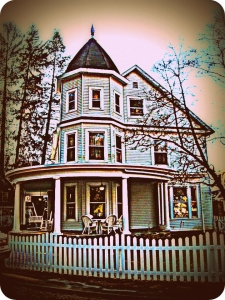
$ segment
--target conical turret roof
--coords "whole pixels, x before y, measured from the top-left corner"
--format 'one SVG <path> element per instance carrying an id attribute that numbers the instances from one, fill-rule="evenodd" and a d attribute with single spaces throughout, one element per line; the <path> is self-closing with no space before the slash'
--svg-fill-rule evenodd
<path id="1" fill-rule="evenodd" d="M 119 72 L 116 66 L 110 57 L 102 47 L 96 41 L 93 36 L 80 50 L 75 56 L 69 64 L 67 68 L 66 72 L 69 72 L 79 68 L 88 68 L 101 69 L 117 71 L 115 72 L 119 73 Z"/>

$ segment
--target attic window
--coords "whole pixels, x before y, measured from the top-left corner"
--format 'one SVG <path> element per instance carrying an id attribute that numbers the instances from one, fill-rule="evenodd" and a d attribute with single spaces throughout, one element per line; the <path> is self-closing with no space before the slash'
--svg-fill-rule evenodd
<path id="1" fill-rule="evenodd" d="M 137 90 L 138 86 L 138 82 L 133 82 L 133 88 L 136 88 Z"/>

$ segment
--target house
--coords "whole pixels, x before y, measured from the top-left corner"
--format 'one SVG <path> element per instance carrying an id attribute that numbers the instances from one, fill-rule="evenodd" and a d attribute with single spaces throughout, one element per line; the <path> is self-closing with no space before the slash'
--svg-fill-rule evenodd
<path id="1" fill-rule="evenodd" d="M 53 231 L 56 235 L 66 232 L 82 232 L 83 225 L 81 219 L 82 215 L 91 214 L 94 219 L 103 219 L 112 214 L 118 216 L 123 215 L 123 232 L 128 235 L 134 230 L 157 228 L 162 224 L 166 230 L 209 230 L 213 228 L 212 203 L 210 188 L 200 184 L 194 180 L 183 185 L 172 185 L 171 182 L 176 171 L 170 165 L 170 159 L 166 149 L 159 149 L 155 146 L 142 153 L 139 149 L 132 149 L 124 141 L 124 132 L 137 125 L 137 121 L 146 111 L 145 101 L 138 95 L 141 90 L 155 87 L 155 80 L 139 67 L 135 65 L 121 75 L 112 60 L 106 52 L 98 43 L 94 37 L 94 31 L 92 27 L 91 37 L 70 62 L 65 73 L 58 77 L 57 84 L 58 89 L 61 94 L 61 102 L 60 121 L 53 141 L 52 164 L 40 165 L 18 168 L 7 173 L 7 178 L 15 187 L 14 223 L 13 232 L 18 232 L 29 227 L 31 218 L 36 226 L 45 212 L 47 220 L 54 220 Z M 193 120 L 208 134 L 212 133 L 210 127 L 193 115 Z"/>

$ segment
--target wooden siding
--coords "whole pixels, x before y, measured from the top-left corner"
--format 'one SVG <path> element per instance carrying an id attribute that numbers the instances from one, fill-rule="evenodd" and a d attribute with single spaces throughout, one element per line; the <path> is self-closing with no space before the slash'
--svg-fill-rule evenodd
<path id="1" fill-rule="evenodd" d="M 127 146 L 126 149 L 126 163 L 130 164 L 145 165 L 151 165 L 152 163 L 151 155 L 151 151 L 149 148 L 147 151 L 141 152 L 140 149 L 136 149 L 134 150 Z"/>
<path id="2" fill-rule="evenodd" d="M 109 77 L 103 76 L 91 75 L 85 76 L 87 75 L 83 75 L 83 115 L 98 116 L 98 117 L 105 116 L 109 116 L 110 114 L 109 87 L 110 89 L 109 81 Z M 104 102 L 104 108 L 103 110 L 97 109 L 89 109 L 89 88 L 92 87 L 96 87 L 103 88 Z"/>
<path id="3" fill-rule="evenodd" d="M 202 210 L 204 225 L 206 230 L 211 229 L 213 229 L 213 215 L 212 200 L 211 189 L 209 186 L 205 185 L 201 185 L 201 196 Z"/>
<path id="4" fill-rule="evenodd" d="M 81 77 L 77 77 L 73 79 L 65 82 L 63 85 L 61 95 L 61 121 L 70 120 L 81 115 L 82 113 L 82 105 L 81 101 L 82 97 L 82 82 Z M 70 90 L 74 88 L 77 88 L 77 99 L 78 101 L 77 106 L 77 110 L 72 112 L 66 112 L 66 93 L 69 89 Z"/>
<path id="5" fill-rule="evenodd" d="M 130 201 L 129 205 L 130 217 L 130 229 L 147 228 L 149 227 L 151 221 L 151 226 L 157 226 L 156 221 L 157 223 L 157 211 L 156 207 L 157 205 L 157 201 L 155 191 L 155 186 L 151 182 L 147 181 L 142 181 L 137 179 L 130 182 L 130 197 L 129 195 Z"/>

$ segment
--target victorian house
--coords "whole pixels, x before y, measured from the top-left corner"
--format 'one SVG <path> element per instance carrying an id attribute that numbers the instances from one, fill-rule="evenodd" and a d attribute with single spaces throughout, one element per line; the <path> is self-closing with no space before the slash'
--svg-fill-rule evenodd
<path id="1" fill-rule="evenodd" d="M 106 52 L 98 43 L 94 37 L 94 31 L 92 27 L 92 36 L 70 62 L 65 73 L 58 77 L 57 88 L 61 95 L 61 105 L 60 120 L 53 143 L 52 164 L 41 165 L 18 168 L 7 173 L 7 178 L 15 187 L 14 223 L 12 231 L 17 232 L 27 228 L 28 220 L 30 215 L 36 216 L 36 224 L 39 216 L 46 214 L 46 218 L 54 220 L 52 231 L 56 234 L 61 234 L 65 232 L 82 232 L 83 226 L 81 216 L 91 214 L 96 219 L 104 219 L 112 213 L 118 217 L 123 216 L 123 233 L 128 234 L 132 231 L 153 228 L 163 225 L 168 230 L 200 230 L 213 228 L 212 203 L 210 188 L 194 181 L 183 185 L 170 185 L 176 171 L 170 165 L 170 158 L 166 150 L 151 147 L 148 151 L 142 152 L 138 149 L 132 149 L 124 141 L 124 132 L 137 124 L 137 119 L 142 117 L 146 110 L 145 100 L 137 95 L 140 90 L 154 88 L 155 84 L 154 79 L 136 65 L 121 74 L 112 60 Z M 213 130 L 193 114 L 192 118 L 207 134 L 211 134 Z"/>

